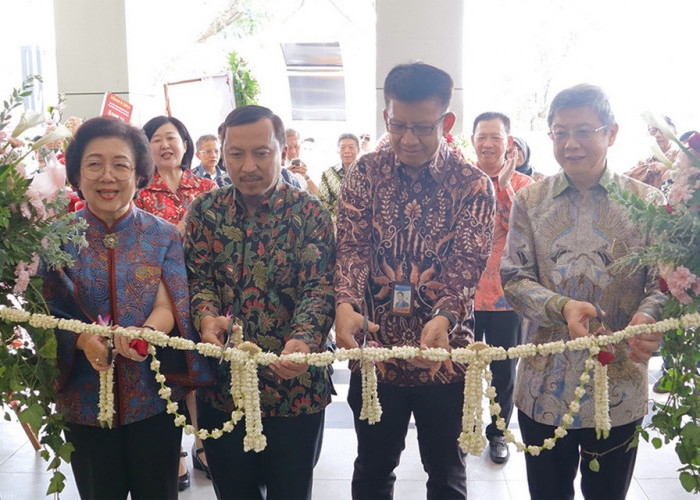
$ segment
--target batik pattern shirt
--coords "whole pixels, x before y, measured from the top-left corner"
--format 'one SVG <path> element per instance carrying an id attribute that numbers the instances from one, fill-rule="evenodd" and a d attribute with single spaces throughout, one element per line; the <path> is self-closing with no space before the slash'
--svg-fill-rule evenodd
<path id="1" fill-rule="evenodd" d="M 497 176 L 491 179 L 496 193 L 496 209 L 495 224 L 492 250 L 485 269 L 478 284 L 475 296 L 475 311 L 508 311 L 512 309 L 505 298 L 500 277 L 500 263 L 505 245 L 509 224 L 510 211 L 515 193 L 523 187 L 534 182 L 529 176 L 518 172 L 514 172 L 509 186 L 505 190 L 500 189 Z"/>
<path id="2" fill-rule="evenodd" d="M 191 205 L 185 245 L 191 297 L 191 308 L 195 326 L 199 330 L 203 317 L 224 315 L 229 311 L 243 321 L 244 339 L 254 342 L 264 350 L 280 354 L 289 339 L 298 339 L 307 344 L 312 352 L 325 351 L 327 336 L 334 319 L 333 272 L 335 260 L 335 238 L 330 216 L 317 199 L 288 185 L 281 178 L 272 195 L 261 204 L 254 216 L 248 216 L 240 198 L 240 192 L 232 186 L 206 193 Z M 318 412 L 330 402 L 330 380 L 327 367 L 312 367 L 294 379 L 281 380 L 267 367 L 259 368 L 262 413 L 266 417 L 293 416 Z M 230 393 L 230 371 L 228 363 L 219 364 L 217 359 L 213 364 L 217 382 L 213 388 L 200 391 L 199 397 L 217 409 L 228 412 L 234 408 Z"/>
<path id="3" fill-rule="evenodd" d="M 76 211 L 76 221 L 82 216 L 88 223 L 85 235 L 89 247 L 80 251 L 71 242 L 61 248 L 74 259 L 73 265 L 57 270 L 47 270 L 44 274 L 44 293 L 52 314 L 59 317 L 94 323 L 98 318 L 110 316 L 113 324 L 125 327 L 134 326 L 141 327 L 152 311 L 159 285 L 163 283 L 167 289 L 175 319 L 175 327 L 170 334 L 197 342 L 201 341 L 190 322 L 189 299 L 183 252 L 179 235 L 174 227 L 160 218 L 133 207 L 110 227 L 86 208 Z M 65 415 L 67 422 L 98 426 L 99 377 L 82 350 L 77 349 L 78 333 L 57 330 L 57 355 L 60 377 L 58 381 L 57 409 Z M 114 362 L 114 394 L 115 414 L 113 427 L 137 422 L 164 412 L 166 403 L 158 394 L 160 387 L 150 366 L 150 359 L 139 362 L 117 355 Z M 212 383 L 212 374 L 203 356 L 195 351 L 180 351 L 159 349 L 157 355 L 162 363 L 161 371 L 175 384 L 172 399 L 177 400 L 186 394 L 181 385 L 196 386 Z"/>
<path id="4" fill-rule="evenodd" d="M 334 218 L 336 214 L 336 206 L 342 182 L 345 176 L 346 172 L 342 164 L 338 164 L 327 169 L 323 172 L 319 188 L 319 198 L 324 204 Z"/>
<path id="5" fill-rule="evenodd" d="M 640 182 L 606 169 L 598 183 L 582 195 L 562 172 L 519 190 L 513 203 L 506 246 L 501 264 L 501 273 L 507 300 L 515 310 L 533 323 L 533 331 L 527 333 L 524 342 L 544 343 L 571 339 L 561 310 L 570 298 L 597 304 L 607 313 L 604 323 L 609 330 L 617 331 L 625 328 L 635 313 L 642 312 L 657 320 L 661 317 L 664 295 L 660 292 L 653 271 L 645 267 L 616 269 L 610 265 L 633 249 L 647 246 L 650 242 L 629 219 L 625 210 L 608 195 L 613 183 L 648 202 L 662 202 L 663 197 L 659 191 Z M 524 358 L 519 363 L 514 399 L 518 408 L 539 423 L 558 426 L 573 397 L 589 351 L 567 351 L 560 354 Z M 647 412 L 647 364 L 631 362 L 627 352 L 628 343 L 624 342 L 616 347 L 615 359 L 608 367 L 611 423 L 616 427 L 640 419 Z M 573 428 L 590 428 L 595 426 L 592 381 L 580 401 L 580 412 L 574 414 Z M 600 326 L 591 319 L 591 332 Z"/>
<path id="6" fill-rule="evenodd" d="M 369 337 L 384 346 L 419 346 L 422 328 L 438 308 L 453 314 L 457 320 L 457 328 L 449 335 L 452 347 L 463 347 L 473 340 L 473 332 L 467 320 L 472 319 L 474 292 L 491 250 L 494 225 L 495 198 L 491 181 L 482 171 L 470 165 L 450 150 L 443 140 L 436 158 L 420 171 L 417 179 L 413 180 L 390 148 L 364 155 L 351 167 L 344 180 L 337 208 L 338 260 L 335 282 L 337 303 L 350 303 L 360 313 L 366 303 L 370 320 L 379 324 L 379 331 Z M 463 379 L 463 367 L 444 362 L 437 371 L 418 368 L 402 360 L 391 359 L 379 364 L 379 382 L 408 386 L 455 382 Z M 406 316 L 392 313 L 392 286 L 396 283 L 408 283 L 411 287 L 411 314 Z"/>
<path id="7" fill-rule="evenodd" d="M 152 183 L 141 190 L 135 201 L 136 206 L 160 217 L 173 224 L 177 225 L 185 216 L 193 200 L 201 194 L 217 188 L 217 184 L 213 180 L 198 177 L 189 170 L 185 170 L 176 192 L 172 191 L 156 170 Z"/>
<path id="8" fill-rule="evenodd" d="M 637 166 L 625 173 L 625 175 L 657 188 L 660 188 L 663 183 L 670 178 L 670 169 L 666 164 L 660 161 L 652 155 L 646 159 L 638 162 Z M 664 154 L 671 163 L 676 160 L 680 150 L 679 149 L 671 148 Z"/>

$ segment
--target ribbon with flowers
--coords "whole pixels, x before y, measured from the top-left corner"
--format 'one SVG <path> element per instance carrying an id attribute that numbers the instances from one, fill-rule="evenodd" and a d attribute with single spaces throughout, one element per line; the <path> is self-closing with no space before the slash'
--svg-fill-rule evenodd
<path id="1" fill-rule="evenodd" d="M 481 398 L 487 397 L 491 415 L 496 416 L 498 428 L 504 431 L 505 441 L 514 443 L 517 449 L 536 456 L 544 449 L 553 449 L 557 440 L 567 434 L 567 428 L 573 421 L 573 414 L 579 411 L 581 397 L 585 394 L 584 386 L 590 382 L 592 369 L 594 380 L 595 423 L 598 437 L 607 437 L 610 427 L 606 358 L 597 356 L 607 346 L 640 334 L 700 328 L 700 313 L 694 313 L 649 324 L 634 325 L 610 334 L 582 337 L 567 342 L 559 341 L 542 344 L 523 344 L 507 350 L 480 342 L 450 351 L 434 348 L 421 350 L 417 347 L 405 346 L 389 348 L 375 347 L 340 349 L 336 352 L 278 354 L 263 351 L 255 343 L 243 341 L 238 326 L 234 332 L 234 347 L 224 348 L 208 343 L 200 343 L 150 330 L 130 330 L 120 327 L 112 327 L 32 313 L 9 307 L 1 307 L 0 319 L 14 323 L 28 323 L 32 326 L 110 337 L 116 334 L 149 342 L 148 351 L 151 355 L 151 367 L 160 386 L 159 396 L 167 401 L 167 412 L 175 416 L 175 424 L 183 427 L 186 434 L 195 434 L 202 439 L 217 438 L 231 431 L 245 414 L 246 421 L 245 451 L 262 451 L 266 446 L 261 417 L 257 369 L 279 361 L 289 361 L 317 366 L 329 365 L 336 361 L 356 360 L 362 363 L 361 371 L 363 404 L 360 418 L 371 424 L 380 421 L 382 409 L 377 394 L 376 363 L 390 358 L 407 359 L 419 356 L 434 361 L 442 362 L 449 359 L 466 365 L 462 427 L 459 443 L 465 453 L 480 455 L 487 444 L 482 432 Z M 565 351 L 589 350 L 589 355 L 568 413 L 563 416 L 561 425 L 539 446 L 528 446 L 516 441 L 500 416 L 500 406 L 495 402 L 496 390 L 490 383 L 492 378 L 489 366 L 492 361 L 561 353 Z M 203 355 L 229 361 L 231 371 L 231 390 L 234 406 L 230 419 L 218 430 L 197 429 L 185 422 L 185 417 L 178 413 L 178 403 L 171 400 L 171 390 L 160 370 L 160 362 L 156 357 L 156 346 L 185 350 L 195 350 Z M 114 411 L 112 393 L 113 367 L 100 374 L 99 420 L 104 426 L 111 422 Z"/>

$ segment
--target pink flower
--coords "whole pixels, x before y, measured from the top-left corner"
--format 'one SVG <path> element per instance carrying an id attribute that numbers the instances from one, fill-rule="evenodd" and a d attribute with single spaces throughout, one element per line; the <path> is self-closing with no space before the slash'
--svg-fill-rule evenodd
<path id="1" fill-rule="evenodd" d="M 71 116 L 65 121 L 65 125 L 68 130 L 74 135 L 83 122 L 81 118 L 73 116 Z"/>
<path id="2" fill-rule="evenodd" d="M 40 261 L 40 259 L 39 255 L 35 252 L 33 253 L 32 254 L 32 260 L 31 264 L 27 267 L 28 273 L 32 276 L 36 275 Z"/>
<path id="3" fill-rule="evenodd" d="M 30 276 L 26 268 L 26 263 L 20 262 L 17 266 L 15 273 L 17 277 L 16 283 L 13 289 L 13 293 L 17 295 L 22 294 L 26 290 L 30 280 Z"/>
<path id="4" fill-rule="evenodd" d="M 669 290 L 674 297 L 684 304 L 691 303 L 692 299 L 687 292 L 688 289 L 695 289 L 700 279 L 687 268 L 683 266 L 678 266 L 666 279 Z"/>
<path id="5" fill-rule="evenodd" d="M 20 205 L 20 211 L 23 216 L 28 219 L 31 219 L 32 217 L 31 211 L 30 211 L 28 202 L 22 202 Z"/>

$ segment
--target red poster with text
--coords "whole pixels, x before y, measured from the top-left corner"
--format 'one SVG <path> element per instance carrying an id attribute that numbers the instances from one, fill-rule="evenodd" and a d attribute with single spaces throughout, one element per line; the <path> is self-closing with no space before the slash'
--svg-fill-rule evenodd
<path id="1" fill-rule="evenodd" d="M 107 92 L 104 97 L 101 116 L 108 116 L 117 118 L 128 123 L 130 119 L 134 106 L 127 101 L 110 92 Z"/>

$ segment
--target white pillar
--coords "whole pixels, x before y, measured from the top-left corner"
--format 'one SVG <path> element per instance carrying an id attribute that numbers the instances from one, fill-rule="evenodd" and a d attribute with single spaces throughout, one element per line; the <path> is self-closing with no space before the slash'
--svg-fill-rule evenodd
<path id="1" fill-rule="evenodd" d="M 104 92 L 110 91 L 129 101 L 129 85 L 125 9 L 125 0 L 54 0 L 57 78 L 58 90 L 66 95 L 66 108 L 64 116 L 73 115 L 88 118 L 99 115 Z"/>
<path id="2" fill-rule="evenodd" d="M 450 74 L 454 82 L 454 92 L 451 109 L 457 116 L 457 121 L 453 130 L 457 133 L 462 132 L 463 104 L 463 60 L 462 56 L 463 8 L 463 0 L 376 0 L 376 11 L 377 15 L 376 30 L 377 56 L 376 64 L 377 128 L 378 137 L 385 132 L 382 114 L 384 108 L 383 89 L 384 80 L 391 68 L 398 64 L 420 61 L 440 68 Z"/>

